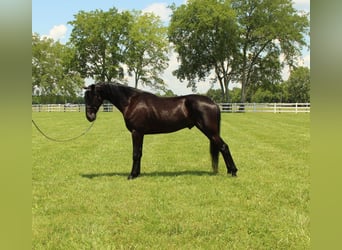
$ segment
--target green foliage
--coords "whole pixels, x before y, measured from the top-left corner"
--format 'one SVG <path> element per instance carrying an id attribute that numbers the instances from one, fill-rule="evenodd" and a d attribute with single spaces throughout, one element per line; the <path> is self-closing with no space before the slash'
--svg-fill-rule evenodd
<path id="1" fill-rule="evenodd" d="M 217 103 L 225 103 L 226 101 L 226 100 L 225 96 L 222 95 L 222 91 L 219 89 L 209 89 L 205 95 L 209 97 Z M 239 103 L 241 94 L 241 89 L 236 87 L 229 91 L 229 102 L 234 103 Z"/>
<path id="2" fill-rule="evenodd" d="M 231 102 L 235 103 L 239 103 L 241 98 L 241 88 L 234 87 L 229 93 Z"/>
<path id="3" fill-rule="evenodd" d="M 124 60 L 123 55 L 125 47 L 124 42 L 127 38 L 132 16 L 127 12 L 118 12 L 117 8 L 112 8 L 107 11 L 98 10 L 87 12 L 81 11 L 75 15 L 75 20 L 69 22 L 73 27 L 70 39 L 70 43 L 76 48 L 76 51 L 73 63 L 75 68 L 84 78 L 89 77 L 101 81 L 111 81 L 117 78 L 123 78 L 123 69 L 121 64 Z"/>
<path id="4" fill-rule="evenodd" d="M 129 73 L 134 75 L 135 79 L 135 86 L 137 89 L 139 81 L 143 85 L 151 87 L 155 89 L 160 89 L 164 88 L 165 83 L 160 77 L 160 73 L 169 66 L 167 63 L 168 59 L 167 55 L 168 49 L 167 30 L 163 25 L 160 18 L 150 13 L 133 12 L 133 20 L 125 43 L 126 49 L 124 62 L 128 67 Z"/>
<path id="5" fill-rule="evenodd" d="M 72 96 L 58 95 L 35 95 L 33 96 L 32 97 L 32 104 L 64 104 L 68 103 L 77 104 L 84 104 L 84 99 L 83 95 Z"/>
<path id="6" fill-rule="evenodd" d="M 211 89 L 213 88 L 209 89 L 205 95 L 207 96 L 217 103 L 221 103 L 225 102 L 224 97 L 222 95 L 222 91 L 218 89 Z"/>
<path id="7" fill-rule="evenodd" d="M 246 99 L 247 102 L 260 103 L 265 103 L 282 102 L 286 102 L 283 85 L 282 83 L 271 84 L 266 82 L 265 84 L 258 84 L 252 85 L 249 89 L 247 94 Z"/>
<path id="8" fill-rule="evenodd" d="M 310 102 L 310 69 L 306 67 L 300 67 L 293 69 L 288 80 L 284 83 L 285 87 L 284 88 L 286 95 L 286 100 L 289 102 Z"/>
<path id="9" fill-rule="evenodd" d="M 232 77 L 233 59 L 237 50 L 236 24 L 233 13 L 228 1 L 204 0 L 192 0 L 177 8 L 173 7 L 173 12 L 169 28 L 169 40 L 174 44 L 175 50 L 178 54 L 181 63 L 178 69 L 173 73 L 181 80 L 187 80 L 192 88 L 196 88 L 196 79 L 202 80 L 208 77 L 212 70 L 216 73 L 214 81 L 219 81 L 223 95 L 227 102 L 228 96 L 228 85 Z"/>
<path id="10" fill-rule="evenodd" d="M 189 81 L 190 86 L 196 87 L 196 78 L 203 79 L 214 73 L 216 77 L 212 80 L 219 82 L 223 94 L 228 98 L 228 86 L 231 81 L 241 82 L 241 103 L 246 101 L 251 88 L 256 90 L 258 86 L 280 83 L 281 77 L 281 71 L 285 63 L 291 66 L 296 64 L 296 60 L 303 46 L 307 46 L 305 39 L 309 29 L 308 14 L 298 13 L 294 8 L 291 0 L 247 0 L 218 1 L 212 0 L 192 0 L 177 8 L 173 5 L 173 13 L 169 29 L 170 41 L 174 43 L 176 51 L 179 55 L 181 66 L 174 72 L 179 79 Z M 284 55 L 284 61 L 280 61 L 280 54 Z"/>
<path id="11" fill-rule="evenodd" d="M 77 140 L 66 143 L 55 143 L 44 139 L 32 125 L 32 249 L 308 249 L 310 245 L 310 215 L 309 210 L 310 172 L 310 116 L 306 114 L 222 114 L 221 135 L 228 143 L 239 170 L 237 178 L 228 177 L 221 156 L 219 174 L 213 175 L 211 171 L 208 139 L 195 128 L 182 130 L 176 133 L 146 136 L 142 161 L 142 176 L 133 181 L 126 180 L 131 168 L 131 139 L 119 112 L 107 113 L 101 112 L 91 131 Z M 89 126 L 83 113 L 32 113 L 32 117 L 48 135 L 62 139 L 76 135 Z"/>
<path id="12" fill-rule="evenodd" d="M 245 102 L 250 87 L 254 85 L 278 83 L 281 78 L 280 73 L 283 66 L 280 61 L 281 52 L 285 57 L 285 62 L 291 65 L 295 65 L 295 60 L 300 54 L 300 49 L 304 46 L 306 46 L 305 37 L 308 33 L 309 26 L 308 15 L 296 11 L 291 0 L 267 0 L 263 1 L 257 0 L 233 0 L 232 5 L 237 14 L 237 18 L 239 27 L 240 39 L 239 47 L 242 51 L 241 55 L 238 59 L 240 67 L 237 71 L 238 78 L 242 86 L 241 102 Z"/>
<path id="13" fill-rule="evenodd" d="M 279 98 L 278 97 L 277 93 L 274 93 L 267 89 L 266 90 L 261 88 L 259 88 L 254 94 L 251 99 L 251 102 L 256 103 L 267 103 L 280 102 Z"/>
<path id="14" fill-rule="evenodd" d="M 60 44 L 59 42 L 55 42 L 51 39 L 46 38 L 42 38 L 37 34 L 32 34 L 32 96 L 38 96 L 42 95 L 49 96 L 55 96 L 62 95 L 68 98 L 75 98 L 84 83 L 84 81 L 76 71 L 72 70 L 72 59 L 74 51 L 70 46 Z"/>
<path id="15" fill-rule="evenodd" d="M 127 12 L 119 12 L 114 7 L 108 11 L 97 10 L 88 12 L 81 11 L 76 15 L 74 21 L 69 22 L 73 27 L 70 41 L 75 47 L 77 52 L 74 59 L 75 69 L 80 72 L 85 77 L 90 77 L 100 81 L 112 81 L 117 78 L 124 79 L 124 65 L 128 66 L 128 73 L 135 76 L 135 87 L 137 87 L 139 82 L 145 86 L 149 86 L 156 89 L 163 88 L 164 82 L 159 76 L 162 71 L 168 66 L 167 61 L 168 44 L 166 34 L 166 29 L 162 24 L 159 17 L 148 13 L 143 14 L 137 11 Z"/>

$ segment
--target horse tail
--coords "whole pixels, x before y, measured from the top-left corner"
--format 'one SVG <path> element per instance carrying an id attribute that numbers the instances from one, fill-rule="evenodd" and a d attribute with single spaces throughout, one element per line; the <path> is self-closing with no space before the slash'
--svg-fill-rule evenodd
<path id="1" fill-rule="evenodd" d="M 213 141 L 215 140 L 210 140 L 210 152 L 212 161 L 212 165 L 213 171 L 216 175 L 217 172 L 218 174 L 219 151 L 220 152 L 219 148 L 215 142 Z M 216 109 L 217 115 L 216 119 L 217 127 L 217 132 L 219 136 L 220 134 L 220 124 L 221 116 L 219 107 L 217 105 L 217 111 Z"/>

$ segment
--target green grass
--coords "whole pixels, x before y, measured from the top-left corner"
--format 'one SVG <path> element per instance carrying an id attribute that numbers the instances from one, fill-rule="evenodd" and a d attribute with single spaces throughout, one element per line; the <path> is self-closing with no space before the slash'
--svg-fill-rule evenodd
<path id="1" fill-rule="evenodd" d="M 115 113 L 99 113 L 97 121 L 89 133 L 75 141 L 60 143 L 48 141 L 32 127 L 32 155 L 33 159 L 32 180 L 33 191 L 32 218 L 33 249 L 308 249 L 310 243 L 309 222 L 309 173 L 310 115 L 303 114 L 222 114 L 221 135 L 229 145 L 239 171 L 237 179 L 227 176 L 223 160 L 220 155 L 219 175 L 212 175 L 208 141 L 195 127 L 191 130 L 185 129 L 175 133 L 145 136 L 142 163 L 142 176 L 132 181 L 126 179 L 131 169 L 131 137 L 124 124 L 121 114 Z M 32 113 L 32 117 L 49 136 L 62 139 L 77 136 L 89 126 L 83 113 Z"/>

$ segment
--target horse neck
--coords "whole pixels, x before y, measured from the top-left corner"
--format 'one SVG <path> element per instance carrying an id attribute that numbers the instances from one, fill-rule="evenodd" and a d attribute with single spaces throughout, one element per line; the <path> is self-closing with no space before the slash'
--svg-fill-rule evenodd
<path id="1" fill-rule="evenodd" d="M 116 85 L 112 84 L 108 84 L 107 87 L 106 96 L 103 98 L 109 101 L 118 109 L 122 112 L 128 104 L 128 101 L 129 97 L 126 92 L 123 86 Z"/>

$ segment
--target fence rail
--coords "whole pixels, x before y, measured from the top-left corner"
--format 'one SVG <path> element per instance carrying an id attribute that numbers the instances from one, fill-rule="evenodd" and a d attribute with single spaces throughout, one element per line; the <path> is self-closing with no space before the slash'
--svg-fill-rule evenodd
<path id="1" fill-rule="evenodd" d="M 233 113 L 255 112 L 284 113 L 310 113 L 310 103 L 218 103 L 219 106 L 222 112 Z M 66 105 L 62 104 L 33 104 L 32 107 L 32 112 L 85 112 L 85 104 L 68 104 Z M 111 104 L 106 103 L 102 105 L 99 111 L 108 112 L 112 112 L 118 110 Z"/>
<path id="2" fill-rule="evenodd" d="M 243 112 L 261 112 L 282 113 L 288 112 L 295 113 L 310 113 L 310 107 L 311 107 L 310 103 L 221 103 L 217 105 L 221 106 L 220 107 L 222 112 L 230 112 L 234 113 Z"/>

